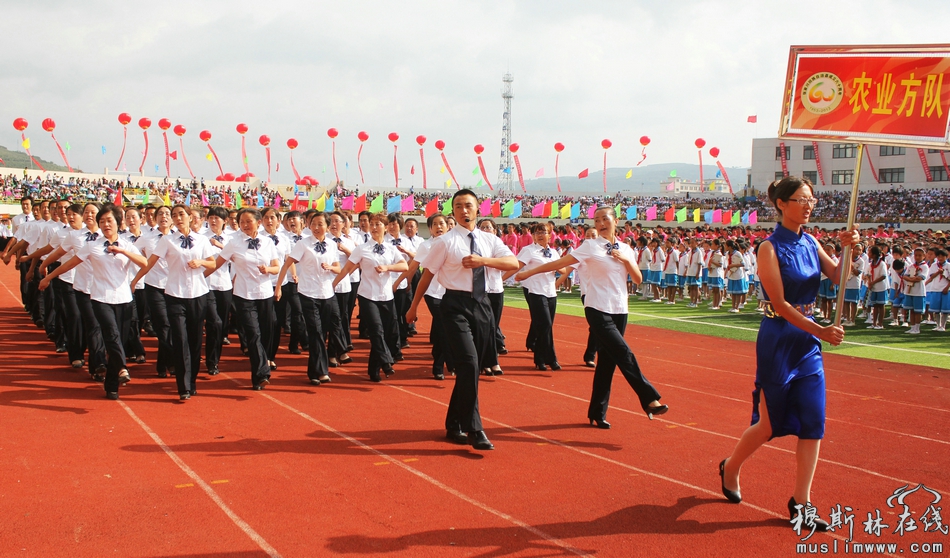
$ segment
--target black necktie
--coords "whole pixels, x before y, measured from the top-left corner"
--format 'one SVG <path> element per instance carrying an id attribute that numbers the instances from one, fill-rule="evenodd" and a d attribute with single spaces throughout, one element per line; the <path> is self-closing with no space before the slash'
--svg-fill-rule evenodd
<path id="1" fill-rule="evenodd" d="M 131 235 L 130 238 L 132 243 L 136 243 L 139 238 L 139 236 Z"/>
<path id="2" fill-rule="evenodd" d="M 190 236 L 184 236 L 184 234 L 181 238 L 181 248 L 186 249 L 190 249 L 194 247 L 194 242 L 193 238 L 189 235 Z"/>
<path id="3" fill-rule="evenodd" d="M 472 268 L 473 279 L 472 296 L 476 301 L 480 302 L 484 299 L 486 290 L 485 273 L 484 267 L 478 267 Z M 471 231 L 468 236 L 470 237 L 470 253 L 474 255 L 481 255 L 477 247 L 475 233 Z"/>
<path id="4" fill-rule="evenodd" d="M 258 238 L 249 238 L 247 242 L 248 242 L 248 249 L 258 250 L 260 246 L 260 239 Z"/>
<path id="5" fill-rule="evenodd" d="M 319 241 L 315 243 L 313 247 L 315 251 L 316 252 L 320 254 L 325 254 L 326 252 L 326 242 L 324 241 Z"/>
<path id="6" fill-rule="evenodd" d="M 91 232 L 91 231 L 86 233 L 86 241 L 92 241 L 97 240 L 98 236 L 99 236 L 98 232 Z"/>
<path id="7" fill-rule="evenodd" d="M 612 252 L 619 249 L 619 244 L 617 243 L 609 243 L 609 242 L 605 244 L 605 246 L 608 255 L 612 255 Z"/>
<path id="8" fill-rule="evenodd" d="M 274 243 L 275 246 L 279 244 L 279 239 L 275 233 L 274 235 L 270 235 L 270 237 Z"/>
<path id="9" fill-rule="evenodd" d="M 397 238 L 395 238 L 391 241 L 394 247 L 395 246 L 400 246 L 401 244 L 401 239 Z"/>
<path id="10" fill-rule="evenodd" d="M 369 234 L 368 233 L 364 233 L 364 243 L 368 242 L 369 238 Z"/>
<path id="11" fill-rule="evenodd" d="M 547 258 L 550 258 L 552 255 L 552 253 L 550 249 L 548 248 L 544 248 L 542 251 L 542 255 Z"/>
<path id="12" fill-rule="evenodd" d="M 380 255 L 384 254 L 385 250 L 384 246 L 381 244 L 376 244 L 374 248 L 373 247 L 373 252 Z"/>

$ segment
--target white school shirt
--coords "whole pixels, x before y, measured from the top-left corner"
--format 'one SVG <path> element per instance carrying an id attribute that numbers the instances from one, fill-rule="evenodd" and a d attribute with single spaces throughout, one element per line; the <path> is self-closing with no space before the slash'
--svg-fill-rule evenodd
<path id="1" fill-rule="evenodd" d="M 362 271 L 361 281 L 359 286 L 358 295 L 373 301 L 388 301 L 394 299 L 392 287 L 394 281 L 393 272 L 378 273 L 375 269 L 378 265 L 392 265 L 404 260 L 401 253 L 389 242 L 376 243 L 372 238 L 370 241 L 357 246 L 348 259 L 348 261 L 359 265 Z"/>
<path id="2" fill-rule="evenodd" d="M 165 287 L 165 294 L 179 299 L 197 299 L 210 291 L 208 281 L 204 276 L 206 268 L 202 267 L 195 269 L 188 268 L 188 262 L 194 260 L 204 260 L 214 255 L 213 247 L 205 236 L 197 232 L 192 232 L 186 236 L 180 233 L 164 235 L 153 250 L 152 254 L 167 262 L 168 275 Z M 191 247 L 184 247 L 187 238 L 191 238 Z"/>
<path id="3" fill-rule="evenodd" d="M 849 273 L 845 289 L 856 289 L 860 288 L 861 282 L 861 278 L 864 274 L 867 268 L 867 265 L 862 258 L 859 258 L 852 260 L 852 265 L 854 269 Z"/>
<path id="4" fill-rule="evenodd" d="M 292 235 L 283 232 L 279 230 L 273 236 L 265 231 L 259 231 L 258 237 L 265 237 L 270 239 L 274 245 L 278 254 L 279 265 L 282 266 L 286 258 L 290 253 L 293 247 L 293 242 Z M 288 272 L 281 286 L 288 284 L 292 279 L 291 273 Z M 277 285 L 277 275 L 271 275 L 269 279 L 273 287 Z"/>
<path id="5" fill-rule="evenodd" d="M 928 284 L 928 292 L 942 292 L 950 283 L 950 265 L 946 261 L 941 265 L 939 261 L 935 261 L 933 265 L 929 266 L 929 276 L 935 274 L 939 269 L 940 273 Z"/>
<path id="6" fill-rule="evenodd" d="M 636 248 L 638 258 L 637 260 L 638 264 L 638 268 L 642 271 L 649 271 L 652 260 L 652 255 L 651 251 L 648 247 Z"/>
<path id="7" fill-rule="evenodd" d="M 86 242 L 76 255 L 88 265 L 95 280 L 91 282 L 89 295 L 92 300 L 107 304 L 123 304 L 132 302 L 133 298 L 128 278 L 131 271 L 129 267 L 136 266 L 126 255 L 107 252 L 105 248 L 106 240 L 100 235 L 97 240 Z M 118 238 L 119 247 L 134 253 L 140 253 L 138 249 L 126 239 Z"/>
<path id="8" fill-rule="evenodd" d="M 678 251 L 675 248 L 664 252 L 664 260 L 662 269 L 663 275 L 673 275 L 677 274 L 678 266 L 680 255 Z"/>
<path id="9" fill-rule="evenodd" d="M 218 269 L 207 278 L 210 291 L 230 291 L 233 287 L 233 283 L 231 273 L 231 265 L 229 264 Z M 214 238 L 224 246 L 235 236 L 235 233 L 229 229 L 223 227 L 221 235 L 216 235 L 210 228 L 200 234 L 208 238 L 209 242 Z M 212 252 L 213 256 L 217 257 L 223 248 L 218 248 L 213 244 L 211 244 Z"/>
<path id="10" fill-rule="evenodd" d="M 29 255 L 36 251 L 40 247 L 39 244 L 40 235 L 44 232 L 46 221 L 38 220 L 40 221 L 31 221 L 25 224 L 21 228 L 22 234 L 19 239 L 28 243 L 26 254 Z"/>
<path id="11" fill-rule="evenodd" d="M 401 234 L 398 238 L 398 245 L 404 248 L 408 248 L 415 253 L 415 247 L 410 239 Z M 384 242 L 395 247 L 397 247 L 396 238 L 387 233 L 384 237 Z M 401 290 L 406 289 L 409 285 L 408 278 L 399 283 L 397 290 Z M 396 250 L 404 261 L 408 263 L 411 259 L 409 255 L 402 252 L 396 248 Z M 402 272 L 393 272 L 393 280 L 398 279 Z"/>
<path id="12" fill-rule="evenodd" d="M 102 235 L 98 231 L 94 233 L 84 227 L 79 230 L 72 230 L 63 242 L 63 247 L 71 257 L 78 255 L 82 248 L 89 242 L 102 242 Z M 74 289 L 85 294 L 90 294 L 90 290 L 92 281 L 91 269 L 88 263 L 85 262 L 74 268 L 73 285 Z"/>
<path id="13" fill-rule="evenodd" d="M 75 249 L 71 246 L 65 244 L 71 233 L 77 233 L 83 229 L 74 229 L 68 226 L 58 231 L 55 237 L 51 238 L 50 244 L 54 249 L 61 248 L 67 253 L 58 261 L 64 263 L 76 255 Z M 62 281 L 70 284 L 74 283 L 76 268 L 57 276 Z M 81 266 L 86 264 L 81 264 Z"/>
<path id="14" fill-rule="evenodd" d="M 290 253 L 289 257 L 297 261 L 298 283 L 298 293 L 313 299 L 327 300 L 334 297 L 334 290 L 332 283 L 337 274 L 332 271 L 323 269 L 322 264 L 329 264 L 338 263 L 340 252 L 328 232 L 323 241 L 319 241 L 313 236 L 297 241 Z M 317 251 L 318 247 L 322 248 L 322 252 Z M 341 284 L 347 282 L 341 280 Z"/>
<path id="15" fill-rule="evenodd" d="M 929 267 L 925 261 L 919 264 L 911 263 L 905 267 L 904 277 L 921 277 L 925 279 L 929 276 Z M 925 296 L 926 292 L 923 281 L 915 282 L 909 282 L 905 281 L 905 294 L 912 296 Z"/>
<path id="16" fill-rule="evenodd" d="M 473 292 L 473 270 L 462 267 L 462 259 L 472 254 L 471 246 L 473 239 L 478 253 L 487 258 L 501 258 L 514 256 L 512 252 L 497 236 L 477 229 L 471 231 L 459 225 L 435 239 L 424 259 L 417 258 L 421 265 L 435 275 L 439 283 L 447 290 Z M 487 272 L 486 274 L 486 293 L 487 291 Z"/>
<path id="17" fill-rule="evenodd" d="M 732 251 L 728 257 L 728 265 L 742 264 L 740 266 L 729 270 L 728 275 L 728 280 L 740 280 L 746 277 L 744 266 L 744 259 L 739 251 Z"/>
<path id="18" fill-rule="evenodd" d="M 161 258 L 143 278 L 146 285 L 162 290 L 164 290 L 168 276 L 168 268 L 167 261 Z M 154 251 L 160 240 L 165 236 L 156 228 L 151 234 L 143 234 L 136 243 L 136 246 L 144 256 L 148 259 Z M 168 236 L 176 234 L 169 230 Z"/>
<path id="19" fill-rule="evenodd" d="M 349 229 L 352 231 L 345 236 L 345 237 L 353 243 L 352 250 L 364 242 L 363 233 L 357 229 Z M 360 282 L 361 273 L 359 269 L 357 269 L 352 273 L 350 274 L 349 279 L 351 283 L 356 283 Z M 347 260 L 345 259 L 340 263 L 344 266 Z M 347 291 L 336 291 L 339 292 L 349 292 Z M 348 255 L 343 257 L 348 258 Z"/>
<path id="20" fill-rule="evenodd" d="M 883 276 L 884 280 L 869 286 L 872 292 L 881 292 L 886 291 L 889 287 L 888 271 L 886 262 L 882 259 L 879 259 L 876 265 L 873 261 L 869 262 L 867 269 L 867 281 L 869 284 L 874 281 Z"/>
<path id="21" fill-rule="evenodd" d="M 526 271 L 560 259 L 558 253 L 554 248 L 543 248 L 537 244 L 533 244 L 522 249 L 517 256 L 518 260 L 525 264 L 522 271 Z M 555 278 L 555 272 L 547 272 L 535 275 L 521 282 L 522 286 L 527 289 L 529 293 L 550 298 L 556 297 Z"/>
<path id="22" fill-rule="evenodd" d="M 138 237 L 129 231 L 122 232 L 119 236 L 125 239 L 134 245 L 136 245 L 139 238 L 145 234 L 144 226 L 140 231 L 141 233 Z M 137 266 L 133 266 L 130 270 L 129 282 L 131 282 L 137 274 L 139 269 Z M 143 281 L 136 282 L 135 291 L 137 291 L 144 289 L 144 285 Z"/>
<path id="23" fill-rule="evenodd" d="M 338 261 L 341 268 L 344 267 L 348 259 L 348 255 L 343 251 L 338 248 L 342 245 L 349 249 L 351 253 L 356 247 L 355 243 L 347 236 L 336 237 L 327 231 L 326 238 L 335 244 L 337 248 Z M 334 293 L 350 293 L 352 290 L 352 274 L 345 279 L 340 281 L 334 289 Z M 358 277 L 359 271 L 354 272 Z"/>
<path id="24" fill-rule="evenodd" d="M 708 263 L 708 278 L 724 278 L 723 259 L 722 253 L 718 250 L 711 250 Z"/>
<path id="25" fill-rule="evenodd" d="M 685 276 L 688 270 L 690 261 L 689 259 L 690 251 L 680 253 L 677 263 L 677 274 L 680 276 Z"/>
<path id="26" fill-rule="evenodd" d="M 689 277 L 696 277 L 700 276 L 703 268 L 704 256 L 702 249 L 698 247 L 687 252 L 681 260 L 685 260 L 685 263 L 681 261 L 681 267 L 683 271 L 683 274 Z"/>
<path id="27" fill-rule="evenodd" d="M 903 294 L 905 291 L 905 284 L 903 280 L 903 272 L 899 272 L 893 269 L 889 270 L 889 279 L 891 287 L 898 293 Z"/>
<path id="28" fill-rule="evenodd" d="M 15 237 L 20 226 L 28 222 L 34 221 L 33 213 L 21 213 L 21 214 L 14 216 L 12 220 L 12 232 Z"/>
<path id="29" fill-rule="evenodd" d="M 609 242 L 603 238 L 587 240 L 573 252 L 572 256 L 582 264 L 579 269 L 585 277 L 585 294 L 584 305 L 607 314 L 628 314 L 628 296 L 626 282 L 627 270 L 623 263 L 607 253 Z M 617 242 L 617 247 L 613 250 L 619 250 L 622 255 L 631 259 L 635 257 L 631 248 L 625 242 Z"/>
<path id="30" fill-rule="evenodd" d="M 260 241 L 257 249 L 248 248 L 251 237 L 241 232 L 234 235 L 217 256 L 227 261 L 231 261 L 231 267 L 235 274 L 233 281 L 233 295 L 246 300 L 261 300 L 269 298 L 275 294 L 269 274 L 262 274 L 258 268 L 260 265 L 269 266 L 273 260 L 279 260 L 280 256 L 272 240 L 266 235 L 258 235 L 255 240 Z"/>
<path id="31" fill-rule="evenodd" d="M 650 253 L 651 257 L 649 268 L 649 271 L 654 272 L 661 272 L 666 260 L 666 253 L 662 248 L 658 247 L 653 249 L 647 249 Z"/>
<path id="32" fill-rule="evenodd" d="M 440 300 L 442 299 L 446 289 L 439 283 L 437 276 L 434 276 L 427 289 L 424 295 Z M 436 238 L 431 238 L 422 243 L 416 251 L 416 260 L 420 261 L 426 257 L 430 250 Z M 487 287 L 489 282 L 487 278 L 487 272 L 493 268 L 485 268 L 486 274 L 486 292 L 490 292 Z"/>

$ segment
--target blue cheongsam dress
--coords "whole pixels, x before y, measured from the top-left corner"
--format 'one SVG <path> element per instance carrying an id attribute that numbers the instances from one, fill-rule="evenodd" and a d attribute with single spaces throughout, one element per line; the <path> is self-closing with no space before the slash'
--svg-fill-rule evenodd
<path id="1" fill-rule="evenodd" d="M 756 356 L 757 366 L 753 404 L 752 425 L 759 421 L 760 393 L 764 392 L 773 438 L 793 434 L 801 439 L 821 439 L 824 433 L 825 413 L 825 387 L 821 343 L 818 338 L 802 330 L 780 317 L 763 317 L 756 343 Z M 794 305 L 814 304 L 819 287 L 821 273 L 817 240 L 806 234 L 797 234 L 779 224 L 768 239 L 773 247 L 778 260 L 786 301 Z M 763 290 L 765 299 L 769 301 L 769 294 Z"/>

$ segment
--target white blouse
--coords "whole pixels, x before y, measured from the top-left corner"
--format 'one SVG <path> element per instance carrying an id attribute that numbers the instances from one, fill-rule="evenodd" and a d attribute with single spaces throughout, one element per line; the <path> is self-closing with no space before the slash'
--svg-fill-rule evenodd
<path id="1" fill-rule="evenodd" d="M 204 260 L 215 254 L 208 238 L 199 233 L 193 232 L 186 236 L 180 233 L 164 235 L 151 253 L 167 263 L 167 279 L 165 287 L 165 294 L 176 298 L 187 299 L 193 299 L 201 297 L 209 292 L 208 280 L 204 276 L 205 267 L 193 269 L 188 266 L 188 262 L 195 260 Z"/>
<path id="2" fill-rule="evenodd" d="M 272 240 L 267 235 L 259 235 L 253 239 L 242 232 L 236 234 L 224 247 L 218 256 L 227 261 L 231 261 L 234 274 L 233 295 L 246 300 L 260 300 L 272 297 L 275 293 L 269 274 L 262 274 L 258 268 L 260 265 L 269 266 L 273 260 L 279 260 L 280 256 Z M 253 243 L 257 248 L 250 248 Z"/>
<path id="3" fill-rule="evenodd" d="M 339 248 L 342 245 L 349 249 L 351 254 L 356 247 L 356 244 L 348 236 L 336 237 L 329 233 L 325 236 L 329 241 L 334 243 L 338 247 L 337 251 L 339 262 L 341 268 L 345 266 L 349 256 Z M 340 281 L 335 289 L 335 293 L 350 293 L 352 290 L 353 275 L 356 275 L 358 282 L 359 276 L 359 270 L 352 272 L 347 280 Z"/>
<path id="4" fill-rule="evenodd" d="M 626 280 L 628 273 L 624 264 L 608 253 L 609 242 L 603 238 L 587 240 L 573 252 L 572 256 L 580 262 L 584 281 L 585 307 L 589 307 L 608 314 L 629 314 Z M 621 255 L 635 262 L 636 256 L 627 243 L 620 241 L 610 251 L 619 250 Z"/>
<path id="5" fill-rule="evenodd" d="M 297 261 L 298 285 L 299 294 L 315 299 L 327 300 L 334 297 L 332 283 L 337 274 L 332 271 L 323 269 L 322 264 L 332 264 L 338 262 L 340 253 L 335 242 L 331 239 L 331 235 L 327 234 L 324 240 L 320 241 L 313 237 L 297 241 L 290 253 L 289 257 Z M 341 284 L 349 283 L 341 280 Z"/>
<path id="6" fill-rule="evenodd" d="M 214 272 L 207 278 L 210 290 L 215 291 L 227 291 L 233 289 L 233 284 L 229 265 L 222 267 Z M 222 233 L 217 235 L 209 229 L 200 233 L 209 239 L 209 243 L 213 238 L 225 246 L 235 235 L 234 232 L 226 228 L 222 229 Z M 219 255 L 222 250 L 211 243 L 212 252 L 215 257 Z"/>
<path id="7" fill-rule="evenodd" d="M 98 232 L 93 233 L 85 227 L 79 230 L 72 230 L 63 242 L 63 247 L 69 255 L 73 256 L 78 255 L 82 248 L 88 243 L 97 241 L 102 242 L 102 235 Z M 92 278 L 90 266 L 85 262 L 74 269 L 73 286 L 75 290 L 87 294 L 91 294 L 91 289 Z"/>
<path id="8" fill-rule="evenodd" d="M 107 241 L 100 236 L 96 241 L 87 241 L 77 254 L 80 259 L 89 265 L 91 274 L 96 278 L 90 285 L 90 298 L 95 301 L 107 304 L 123 304 L 132 302 L 133 298 L 129 280 L 130 268 L 135 265 L 126 255 L 109 252 L 106 248 Z M 139 253 L 138 249 L 126 239 L 119 238 L 115 241 L 120 248 L 135 253 Z"/>
<path id="9" fill-rule="evenodd" d="M 394 299 L 392 287 L 394 281 L 393 272 L 378 273 L 375 269 L 377 265 L 392 265 L 404 260 L 400 254 L 391 243 L 384 242 L 379 244 L 372 240 L 357 247 L 349 257 L 349 261 L 357 264 L 361 267 L 362 275 L 358 295 L 373 301 L 388 301 Z"/>
<path id="10" fill-rule="evenodd" d="M 533 244 L 522 249 L 518 255 L 518 260 L 525 264 L 523 270 L 526 271 L 557 260 L 560 256 L 554 248 L 543 248 L 537 244 Z M 528 289 L 528 293 L 544 296 L 548 298 L 556 297 L 555 272 L 548 272 L 535 275 L 521 282 L 521 286 Z"/>
<path id="11" fill-rule="evenodd" d="M 145 284 L 164 291 L 168 276 L 168 268 L 167 263 L 164 259 L 160 259 L 144 277 Z M 156 228 L 151 234 L 143 234 L 136 243 L 136 246 L 146 258 L 149 258 L 164 235 Z M 168 235 L 176 234 L 170 230 Z"/>

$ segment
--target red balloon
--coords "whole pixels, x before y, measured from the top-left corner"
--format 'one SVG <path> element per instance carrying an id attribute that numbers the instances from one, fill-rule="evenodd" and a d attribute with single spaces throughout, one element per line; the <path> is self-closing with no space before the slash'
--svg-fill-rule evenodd
<path id="1" fill-rule="evenodd" d="M 601 144 L 604 149 L 608 149 L 612 146 L 612 142 L 608 139 L 603 139 L 605 140 L 602 140 Z"/>
<path id="2" fill-rule="evenodd" d="M 245 134 L 248 130 L 248 126 L 244 123 L 239 123 L 236 127 L 236 131 L 241 135 Z"/>
<path id="3" fill-rule="evenodd" d="M 517 153 L 520 147 L 519 144 L 515 143 L 513 143 L 509 146 L 509 150 L 513 153 Z"/>
<path id="4" fill-rule="evenodd" d="M 186 128 L 183 126 L 179 124 L 174 127 L 173 130 L 174 133 L 179 136 L 183 136 L 186 132 Z"/>
<path id="5" fill-rule="evenodd" d="M 287 140 L 287 146 L 292 150 L 297 148 L 299 144 L 297 140 L 293 138 L 291 138 Z"/>
<path id="6" fill-rule="evenodd" d="M 718 158 L 720 151 L 718 147 L 711 147 L 709 151 L 710 155 L 714 158 Z"/>
<path id="7" fill-rule="evenodd" d="M 565 147 L 562 143 L 559 142 L 554 144 L 554 147 L 555 151 L 559 153 L 563 151 Z"/>
<path id="8" fill-rule="evenodd" d="M 360 131 L 358 134 L 358 138 L 361 142 L 365 142 L 369 139 L 369 135 L 364 131 Z"/>
<path id="9" fill-rule="evenodd" d="M 214 179 L 217 181 L 225 181 L 225 175 L 219 175 Z"/>
<path id="10" fill-rule="evenodd" d="M 123 126 L 127 125 L 131 122 L 132 118 L 128 113 L 120 113 L 122 114 L 118 115 L 118 120 Z"/>
<path id="11" fill-rule="evenodd" d="M 152 123 L 150 119 L 148 118 L 143 117 L 138 121 L 138 125 L 139 125 L 141 129 L 146 130 L 150 127 Z"/>
<path id="12" fill-rule="evenodd" d="M 236 177 L 233 173 L 225 173 L 222 178 L 226 181 L 234 181 Z"/>
<path id="13" fill-rule="evenodd" d="M 251 172 L 247 172 L 246 175 L 246 176 L 248 179 L 255 178 L 256 176 L 255 174 Z"/>
<path id="14" fill-rule="evenodd" d="M 704 147 L 706 143 L 704 139 L 700 138 L 697 138 L 694 143 L 697 148 L 700 149 Z"/>
<path id="15" fill-rule="evenodd" d="M 44 130 L 48 132 L 53 132 L 56 126 L 55 121 L 50 118 L 45 118 L 41 124 Z"/>
<path id="16" fill-rule="evenodd" d="M 330 128 L 327 132 L 327 134 L 331 139 L 335 139 L 338 135 L 338 130 L 334 128 Z"/>
<path id="17" fill-rule="evenodd" d="M 172 124 L 170 120 L 166 118 L 163 118 L 159 120 L 158 125 L 162 131 L 167 130 L 171 128 Z"/>
<path id="18" fill-rule="evenodd" d="M 427 139 L 424 135 L 420 135 L 416 137 L 416 141 L 418 145 L 423 146 L 427 140 Z"/>
<path id="19" fill-rule="evenodd" d="M 313 178 L 313 177 L 309 175 L 304 175 L 306 176 L 301 177 L 305 184 L 313 185 L 314 186 L 318 184 L 317 180 Z"/>
<path id="20" fill-rule="evenodd" d="M 246 174 L 242 174 L 235 177 L 235 181 L 242 182 L 246 182 L 247 180 L 247 176 Z"/>
<path id="21" fill-rule="evenodd" d="M 484 152 L 484 147 L 480 144 L 475 144 L 474 149 L 475 153 L 479 155 Z"/>
<path id="22" fill-rule="evenodd" d="M 295 185 L 302 186 L 304 186 L 309 185 L 309 181 L 303 178 L 302 178 L 295 180 Z"/>
<path id="23" fill-rule="evenodd" d="M 28 126 L 28 121 L 23 118 L 16 118 L 13 123 L 14 128 L 18 131 L 24 131 Z"/>
<path id="24" fill-rule="evenodd" d="M 437 149 L 441 151 L 443 150 L 445 146 L 445 142 L 442 140 L 437 140 L 434 144 L 434 145 Z"/>
<path id="25" fill-rule="evenodd" d="M 399 139 L 399 135 L 394 132 L 390 132 L 392 133 L 388 134 L 388 138 L 390 141 L 395 143 Z"/>
<path id="26" fill-rule="evenodd" d="M 212 137 L 212 136 L 211 132 L 207 130 L 204 130 L 199 133 L 199 137 L 202 141 L 209 142 Z"/>
<path id="27" fill-rule="evenodd" d="M 641 136 L 640 140 L 639 140 L 641 145 L 645 147 L 645 146 L 649 145 L 650 141 L 651 141 L 649 137 L 647 136 Z"/>
<path id="28" fill-rule="evenodd" d="M 317 186 L 319 185 L 319 181 L 311 177 L 309 179 L 309 184 L 312 186 Z"/>
<path id="29" fill-rule="evenodd" d="M 269 146 L 271 139 L 266 135 L 261 135 L 259 139 L 259 143 L 263 146 Z"/>

